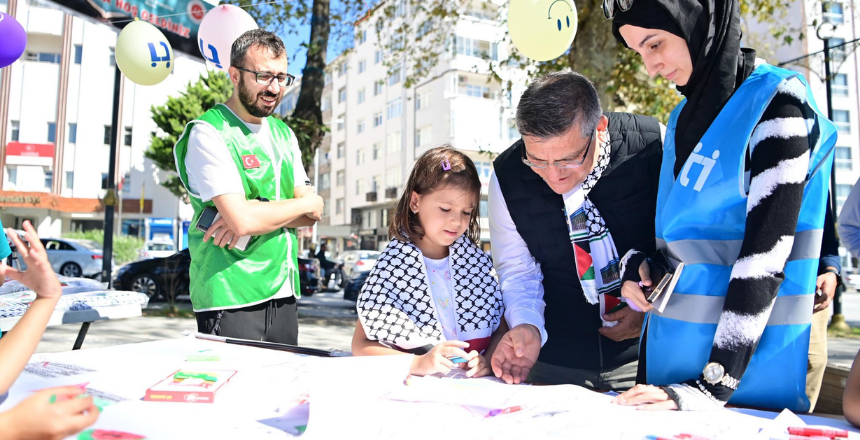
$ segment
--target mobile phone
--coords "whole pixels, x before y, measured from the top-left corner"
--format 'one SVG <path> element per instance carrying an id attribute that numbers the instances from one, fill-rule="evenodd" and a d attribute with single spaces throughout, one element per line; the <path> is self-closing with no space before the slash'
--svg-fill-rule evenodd
<path id="1" fill-rule="evenodd" d="M 650 294 L 647 299 L 648 303 L 652 303 L 660 297 L 666 289 L 666 288 L 670 283 L 674 275 L 675 274 L 667 272 L 660 281 Z"/>
<path id="2" fill-rule="evenodd" d="M 215 221 L 218 216 L 218 211 L 210 207 L 206 207 L 201 214 L 195 226 L 199 231 L 206 233 L 208 229 Z"/>
<path id="3" fill-rule="evenodd" d="M 214 209 L 210 207 L 205 208 L 198 221 L 195 227 L 200 231 L 206 233 L 211 226 L 221 215 Z M 245 236 L 239 237 L 234 248 L 244 251 L 247 249 L 251 236 L 247 235 Z"/>

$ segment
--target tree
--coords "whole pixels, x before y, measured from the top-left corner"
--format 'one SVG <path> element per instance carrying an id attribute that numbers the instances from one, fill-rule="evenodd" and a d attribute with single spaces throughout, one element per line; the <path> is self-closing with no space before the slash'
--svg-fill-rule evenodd
<path id="1" fill-rule="evenodd" d="M 186 197 L 186 189 L 179 178 L 175 163 L 173 148 L 189 122 L 198 117 L 218 103 L 223 103 L 229 98 L 233 90 L 232 83 L 226 74 L 218 72 L 209 72 L 206 77 L 201 75 L 196 83 L 187 85 L 186 90 L 177 97 L 169 97 L 166 103 L 160 106 L 154 106 L 150 109 L 158 129 L 151 134 L 151 145 L 143 154 L 155 163 L 157 167 L 169 175 L 168 179 L 160 184 L 185 201 Z"/>

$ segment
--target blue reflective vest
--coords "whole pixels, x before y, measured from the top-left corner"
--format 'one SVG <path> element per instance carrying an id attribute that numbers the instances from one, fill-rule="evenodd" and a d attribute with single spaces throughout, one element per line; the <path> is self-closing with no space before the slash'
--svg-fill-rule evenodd
<path id="1" fill-rule="evenodd" d="M 782 82 L 800 74 L 764 64 L 757 67 L 730 99 L 689 157 L 676 180 L 674 176 L 675 150 L 674 139 L 678 116 L 686 101 L 678 105 L 671 115 L 665 140 L 659 187 L 656 223 L 657 245 L 673 259 L 686 264 L 663 313 L 653 312 L 648 316 L 646 354 L 648 384 L 676 383 L 699 377 L 709 358 L 732 271 L 745 234 L 747 197 L 744 187 L 745 160 L 751 134 Z M 785 269 L 785 276 L 766 327 L 755 352 L 730 403 L 735 404 L 807 412 L 809 405 L 805 392 L 809 337 L 820 247 L 836 133 L 835 125 L 821 114 L 804 79 L 800 77 L 806 87 L 807 99 L 815 113 L 820 132 L 819 140 L 811 154 L 806 184 L 793 247 Z"/>

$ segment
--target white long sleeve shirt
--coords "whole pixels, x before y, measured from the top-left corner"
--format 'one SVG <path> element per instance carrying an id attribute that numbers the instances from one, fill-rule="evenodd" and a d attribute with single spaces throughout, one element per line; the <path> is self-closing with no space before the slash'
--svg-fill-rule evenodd
<path id="1" fill-rule="evenodd" d="M 524 323 L 533 325 L 540 331 L 542 347 L 546 342 L 548 337 L 545 328 L 544 312 L 546 304 L 544 300 L 543 275 L 539 264 L 530 252 L 525 242 L 517 230 L 509 212 L 494 171 L 490 178 L 488 201 L 488 214 L 492 245 L 492 256 L 495 269 L 499 279 L 505 306 L 505 317 L 511 329 Z"/>
<path id="2" fill-rule="evenodd" d="M 846 200 L 839 214 L 838 221 L 838 229 L 839 237 L 842 243 L 849 251 L 854 256 L 860 258 L 860 180 L 857 181 Z"/>

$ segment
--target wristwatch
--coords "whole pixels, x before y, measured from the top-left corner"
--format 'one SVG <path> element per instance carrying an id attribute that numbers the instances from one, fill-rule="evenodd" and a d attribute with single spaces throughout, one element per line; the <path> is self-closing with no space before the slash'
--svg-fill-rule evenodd
<path id="1" fill-rule="evenodd" d="M 703 368 L 703 377 L 706 382 L 713 386 L 719 384 L 721 384 L 733 390 L 736 390 L 740 381 L 730 376 L 725 372 L 725 368 L 720 364 L 716 362 L 710 362 Z"/>

